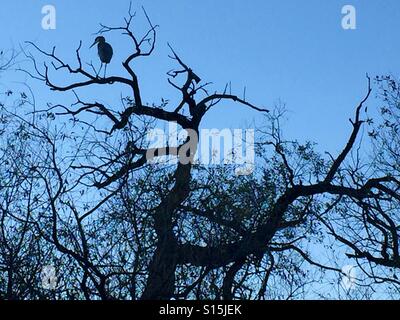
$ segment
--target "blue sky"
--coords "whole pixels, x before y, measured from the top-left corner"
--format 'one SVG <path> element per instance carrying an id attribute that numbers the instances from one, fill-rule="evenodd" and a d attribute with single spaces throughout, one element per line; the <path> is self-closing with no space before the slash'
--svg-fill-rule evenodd
<path id="1" fill-rule="evenodd" d="M 213 82 L 215 90 L 220 89 L 231 80 L 233 92 L 243 93 L 243 86 L 247 86 L 247 99 L 261 106 L 270 107 L 280 100 L 285 102 L 289 111 L 286 132 L 288 137 L 317 141 L 322 149 L 334 152 L 341 148 L 351 128 L 348 120 L 366 90 L 366 71 L 372 76 L 389 73 L 396 74 L 400 67 L 400 43 L 395 35 L 400 28 L 400 2 L 396 0 L 350 0 L 346 1 L 330 0 L 254 0 L 250 1 L 234 0 L 205 0 L 201 1 L 177 0 L 132 1 L 138 12 L 137 32 L 144 30 L 144 21 L 139 8 L 144 5 L 154 23 L 160 25 L 158 36 L 158 46 L 153 57 L 135 64 L 142 88 L 144 102 L 159 102 L 161 98 L 172 98 L 176 95 L 166 81 L 166 72 L 175 65 L 168 57 L 167 41 L 171 43 L 184 60 L 205 80 Z M 59 53 L 68 61 L 73 62 L 75 50 L 81 39 L 85 45 L 82 50 L 83 60 L 97 62 L 96 49 L 88 50 L 100 22 L 110 25 L 119 25 L 130 3 L 126 0 L 68 0 L 46 1 L 2 0 L 0 19 L 2 49 L 16 48 L 26 40 L 34 41 L 44 48 L 56 46 Z M 209 113 L 203 127 L 241 127 L 255 120 L 260 122 L 260 115 L 238 105 L 226 103 Z M 115 56 L 109 68 L 109 73 L 124 74 L 120 62 L 129 51 L 130 44 L 126 38 L 114 33 L 106 38 L 114 46 Z M 354 5 L 357 11 L 357 30 L 343 30 L 341 26 L 341 8 L 346 4 Z M 42 7 L 48 4 L 54 5 L 57 11 L 57 30 L 46 31 L 41 28 Z M 56 101 L 66 96 L 49 92 L 43 85 L 29 80 L 39 102 Z M 122 88 L 89 91 L 97 95 L 99 100 L 110 103 L 118 99 Z M 9 73 L 0 78 L 1 88 L 9 86 L 11 81 L 26 79 L 23 74 Z M 370 105 L 378 106 L 372 99 Z"/>

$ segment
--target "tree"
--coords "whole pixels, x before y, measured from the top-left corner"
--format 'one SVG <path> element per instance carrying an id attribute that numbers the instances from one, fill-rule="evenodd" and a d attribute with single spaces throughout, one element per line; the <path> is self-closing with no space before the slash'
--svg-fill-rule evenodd
<path id="1" fill-rule="evenodd" d="M 309 248 L 316 243 L 322 243 L 328 234 L 356 251 L 350 256 L 357 259 L 370 258 L 357 249 L 357 239 L 347 240 L 337 231 L 348 210 L 388 201 L 388 185 L 397 185 L 394 175 L 382 170 L 368 176 L 358 162 L 354 168 L 346 162 L 355 148 L 363 124 L 364 107 L 372 91 L 369 76 L 367 91 L 351 119 L 352 132 L 341 153 L 336 156 L 322 156 L 315 152 L 313 144 L 284 140 L 280 125 L 282 113 L 279 108 L 269 111 L 228 92 L 227 88 L 218 93 L 210 93 L 209 85 L 171 48 L 171 59 L 179 66 L 168 73 L 168 82 L 182 97 L 174 104 L 168 100 L 146 105 L 141 94 L 139 76 L 132 67 L 133 62 L 152 55 L 156 44 L 157 28 L 143 9 L 143 14 L 149 29 L 140 37 L 133 32 L 134 15 L 130 10 L 123 26 L 113 27 L 102 25 L 99 33 L 119 32 L 128 37 L 134 48 L 122 63 L 126 76 L 99 77 L 93 66 L 85 67 L 80 53 L 82 42 L 76 51 L 76 68 L 59 57 L 54 47 L 49 53 L 30 42 L 33 52 L 24 52 L 32 62 L 33 70 L 25 70 L 35 79 L 41 81 L 51 90 L 67 95 L 72 92 L 75 100 L 71 105 L 60 103 L 40 110 L 33 104 L 29 119 L 15 111 L 13 117 L 25 126 L 22 131 L 30 140 L 22 149 L 32 155 L 34 162 L 22 165 L 25 174 L 16 177 L 30 177 L 35 202 L 41 203 L 32 212 L 30 200 L 22 202 L 26 217 L 20 219 L 21 227 L 32 224 L 30 231 L 40 236 L 32 245 L 39 252 L 27 253 L 25 257 L 34 257 L 39 267 L 43 267 L 42 254 L 52 257 L 61 278 L 51 296 L 57 299 L 250 299 L 272 299 L 297 298 L 306 295 L 306 287 L 319 279 L 312 270 L 322 270 L 342 274 L 341 267 L 318 260 Z M 194 162 L 194 155 L 198 147 L 199 128 L 206 113 L 226 101 L 234 101 L 265 116 L 267 125 L 262 129 L 256 146 L 261 161 L 253 175 L 238 177 L 233 166 L 210 168 Z M 176 123 L 188 133 L 178 146 L 150 147 L 145 135 L 159 122 Z M 94 99 L 82 98 L 83 91 L 93 86 L 101 86 L 105 89 L 117 85 L 127 86 L 132 95 L 121 99 L 119 107 L 104 105 Z M 153 161 L 166 156 L 178 158 L 176 166 Z M 61 84 L 54 79 L 61 73 L 65 76 Z M 387 233 L 386 249 L 393 240 Z M 38 289 L 31 294 L 39 298 L 42 291 Z M 14 290 L 16 297 L 23 298 L 18 290 Z M 39 288 L 37 282 L 27 287 Z M 13 181 L 13 187 L 21 184 Z"/>
<path id="2" fill-rule="evenodd" d="M 368 196 L 362 197 L 352 196 L 346 199 L 340 199 L 340 204 L 336 209 L 335 214 L 319 218 L 336 240 L 348 248 L 348 257 L 353 259 L 372 283 L 387 284 L 389 289 L 393 289 L 392 293 L 398 294 L 399 284 L 397 272 L 400 266 L 399 253 L 399 191 L 400 187 L 399 172 L 399 159 L 398 155 L 399 145 L 399 82 L 391 76 L 377 76 L 375 80 L 378 86 L 378 95 L 384 105 L 380 109 L 381 121 L 376 124 L 372 119 L 366 120 L 370 127 L 368 135 L 372 142 L 372 158 L 366 159 L 357 154 L 353 165 L 347 169 L 353 182 L 358 185 L 369 183 L 372 187 L 368 192 Z M 335 219 L 335 223 L 328 221 Z"/>

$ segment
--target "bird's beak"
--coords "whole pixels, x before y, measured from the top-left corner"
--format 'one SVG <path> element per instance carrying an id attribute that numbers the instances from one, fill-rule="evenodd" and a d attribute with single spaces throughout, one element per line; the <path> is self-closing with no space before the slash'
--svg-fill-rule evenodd
<path id="1" fill-rule="evenodd" d="M 91 45 L 90 49 L 91 48 L 96 45 L 97 41 L 96 41 Z"/>

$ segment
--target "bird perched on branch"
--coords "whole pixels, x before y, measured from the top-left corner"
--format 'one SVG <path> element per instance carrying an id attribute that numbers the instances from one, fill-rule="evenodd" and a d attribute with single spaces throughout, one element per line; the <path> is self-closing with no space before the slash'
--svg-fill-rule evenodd
<path id="1" fill-rule="evenodd" d="M 99 74 L 103 66 L 104 63 L 105 65 L 104 79 L 106 77 L 106 73 L 107 65 L 111 62 L 113 55 L 113 50 L 112 46 L 108 43 L 106 41 L 104 37 L 102 36 L 98 36 L 95 40 L 95 41 L 90 48 L 91 48 L 97 44 L 98 44 L 98 54 L 100 59 L 102 63 L 99 72 Z"/>

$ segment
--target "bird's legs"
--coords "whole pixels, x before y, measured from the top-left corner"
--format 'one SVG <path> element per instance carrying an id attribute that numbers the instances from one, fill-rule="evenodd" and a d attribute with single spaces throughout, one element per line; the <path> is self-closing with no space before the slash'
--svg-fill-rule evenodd
<path id="1" fill-rule="evenodd" d="M 97 78 L 99 76 L 101 71 L 103 67 L 103 63 L 101 63 L 101 66 L 97 74 Z"/>
<path id="2" fill-rule="evenodd" d="M 101 62 L 101 66 L 97 74 L 97 76 L 98 78 L 100 74 L 103 67 L 103 64 L 104 64 L 104 80 L 106 77 L 107 65 L 106 63 L 102 63 Z"/>

